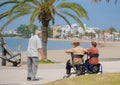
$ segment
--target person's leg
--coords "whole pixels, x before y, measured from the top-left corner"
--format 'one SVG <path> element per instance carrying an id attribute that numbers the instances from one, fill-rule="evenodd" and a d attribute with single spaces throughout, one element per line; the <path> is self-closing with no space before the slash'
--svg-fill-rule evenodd
<path id="1" fill-rule="evenodd" d="M 85 62 L 85 66 L 88 71 L 89 69 L 89 63 L 87 59 Z"/>
<path id="2" fill-rule="evenodd" d="M 32 78 L 31 76 L 32 80 L 37 79 L 34 77 L 36 77 L 38 66 L 38 57 L 33 57 L 32 60 L 33 64 L 32 65 Z"/>
<path id="3" fill-rule="evenodd" d="M 29 80 L 31 80 L 32 74 L 32 61 L 31 57 L 28 57 L 27 60 L 28 71 L 27 69 L 28 73 L 27 78 Z"/>
<path id="4" fill-rule="evenodd" d="M 69 59 L 66 63 L 66 74 L 70 74 L 71 70 L 71 66 L 70 61 Z"/>
<path id="5" fill-rule="evenodd" d="M 85 63 L 85 67 L 86 67 L 88 72 L 92 72 L 92 64 L 88 63 L 90 62 L 88 61 L 86 62 Z"/>
<path id="6" fill-rule="evenodd" d="M 93 65 L 89 63 L 89 66 L 90 72 L 93 72 Z"/>
<path id="7" fill-rule="evenodd" d="M 78 76 L 82 74 L 82 65 L 81 64 L 77 64 L 75 65 L 77 72 L 76 70 L 77 76 Z"/>

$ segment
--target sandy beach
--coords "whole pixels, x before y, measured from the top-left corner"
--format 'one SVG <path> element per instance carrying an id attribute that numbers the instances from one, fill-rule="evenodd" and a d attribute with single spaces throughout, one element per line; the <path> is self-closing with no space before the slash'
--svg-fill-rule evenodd
<path id="1" fill-rule="evenodd" d="M 120 60 L 120 50 L 119 52 L 120 48 L 120 42 L 116 41 L 117 42 L 112 41 L 108 41 L 104 42 L 100 41 L 96 41 L 98 42 L 98 45 L 100 56 L 99 55 L 100 61 L 105 61 L 110 60 L 108 61 L 116 60 Z M 50 60 L 55 61 L 53 62 L 65 63 L 70 57 L 71 56 L 67 54 L 63 51 L 65 50 L 48 50 L 47 54 L 48 52 L 47 56 L 48 54 L 47 58 Z M 22 62 L 26 62 L 27 55 L 26 52 L 22 52 Z M 84 58 L 86 59 L 87 56 L 85 54 Z M 80 41 L 83 42 L 88 42 L 86 41 Z"/>

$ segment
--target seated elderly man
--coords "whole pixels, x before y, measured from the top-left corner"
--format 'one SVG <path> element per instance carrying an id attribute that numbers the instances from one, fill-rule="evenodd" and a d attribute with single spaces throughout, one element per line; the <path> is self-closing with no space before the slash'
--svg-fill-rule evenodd
<path id="1" fill-rule="evenodd" d="M 73 65 L 79 64 L 83 64 L 82 59 L 83 61 L 83 56 L 85 52 L 85 51 L 80 45 L 80 41 L 78 40 L 73 40 L 73 45 L 74 47 L 65 51 L 67 53 L 72 53 L 73 55 L 73 60 L 71 59 L 67 61 L 66 66 L 66 74 L 70 75 L 68 74 L 70 74 L 72 65 L 75 64 Z"/>

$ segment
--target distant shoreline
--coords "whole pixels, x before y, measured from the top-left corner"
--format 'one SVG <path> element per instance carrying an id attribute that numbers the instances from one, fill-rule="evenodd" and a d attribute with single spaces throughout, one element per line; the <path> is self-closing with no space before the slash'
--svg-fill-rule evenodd
<path id="1" fill-rule="evenodd" d="M 114 46 L 116 46 L 120 44 L 120 41 L 101 41 L 97 40 L 93 40 L 92 41 L 96 41 L 97 42 L 99 47 Z M 54 38 L 56 39 L 50 38 L 47 40 L 52 40 L 65 41 L 69 41 L 71 42 L 75 39 L 58 39 Z M 80 42 L 85 43 L 90 43 L 91 41 L 91 40 L 82 40 L 84 39 L 80 40 Z M 113 44 L 114 43 L 116 44 Z"/>
<path id="2" fill-rule="evenodd" d="M 18 37 L 3 37 L 6 39 L 11 39 L 9 38 L 14 39 L 28 39 L 30 38 L 26 38 Z"/>
<path id="3" fill-rule="evenodd" d="M 94 40 L 92 41 L 96 41 L 98 43 L 98 47 L 102 47 L 111 46 L 117 46 L 120 42 L 120 41 L 104 41 Z M 48 40 L 62 41 L 69 41 L 71 42 L 75 39 L 64 39 L 52 38 L 48 38 Z M 9 38 L 14 39 L 29 39 L 29 38 L 15 37 L 3 37 L 6 39 L 11 39 Z M 80 42 L 85 43 L 90 43 L 91 40 L 85 40 L 81 39 Z M 114 43 L 116 44 L 113 44 Z"/>
<path id="4" fill-rule="evenodd" d="M 82 42 L 87 42 L 94 41 L 103 43 L 110 42 L 108 43 L 115 42 L 120 42 L 120 41 L 114 41 L 110 40 L 112 41 L 109 41 L 105 40 L 107 41 L 97 40 L 90 40 L 78 39 Z M 48 40 L 56 40 L 69 41 L 73 41 L 75 39 L 66 39 L 54 38 L 48 38 Z M 17 37 L 3 37 L 6 38 L 12 38 L 15 39 L 13 38 L 18 39 L 28 39 L 30 38 Z"/>

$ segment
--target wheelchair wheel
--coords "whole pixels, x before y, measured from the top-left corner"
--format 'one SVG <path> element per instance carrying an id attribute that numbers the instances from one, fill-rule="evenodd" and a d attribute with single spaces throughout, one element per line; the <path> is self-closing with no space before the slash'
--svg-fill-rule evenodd
<path id="1" fill-rule="evenodd" d="M 17 67 L 18 65 L 15 61 L 13 64 L 14 67 Z"/>
<path id="2" fill-rule="evenodd" d="M 63 76 L 63 79 L 68 78 L 72 75 L 70 74 Z"/>
<path id="3" fill-rule="evenodd" d="M 93 65 L 92 70 L 93 73 L 98 73 L 99 71 L 99 65 Z"/>
<path id="4" fill-rule="evenodd" d="M 82 75 L 86 74 L 85 73 L 85 66 L 83 65 L 78 65 L 80 66 L 76 67 L 77 71 L 77 76 Z"/>
<path id="5" fill-rule="evenodd" d="M 63 79 L 68 78 L 68 76 L 63 76 Z"/>

